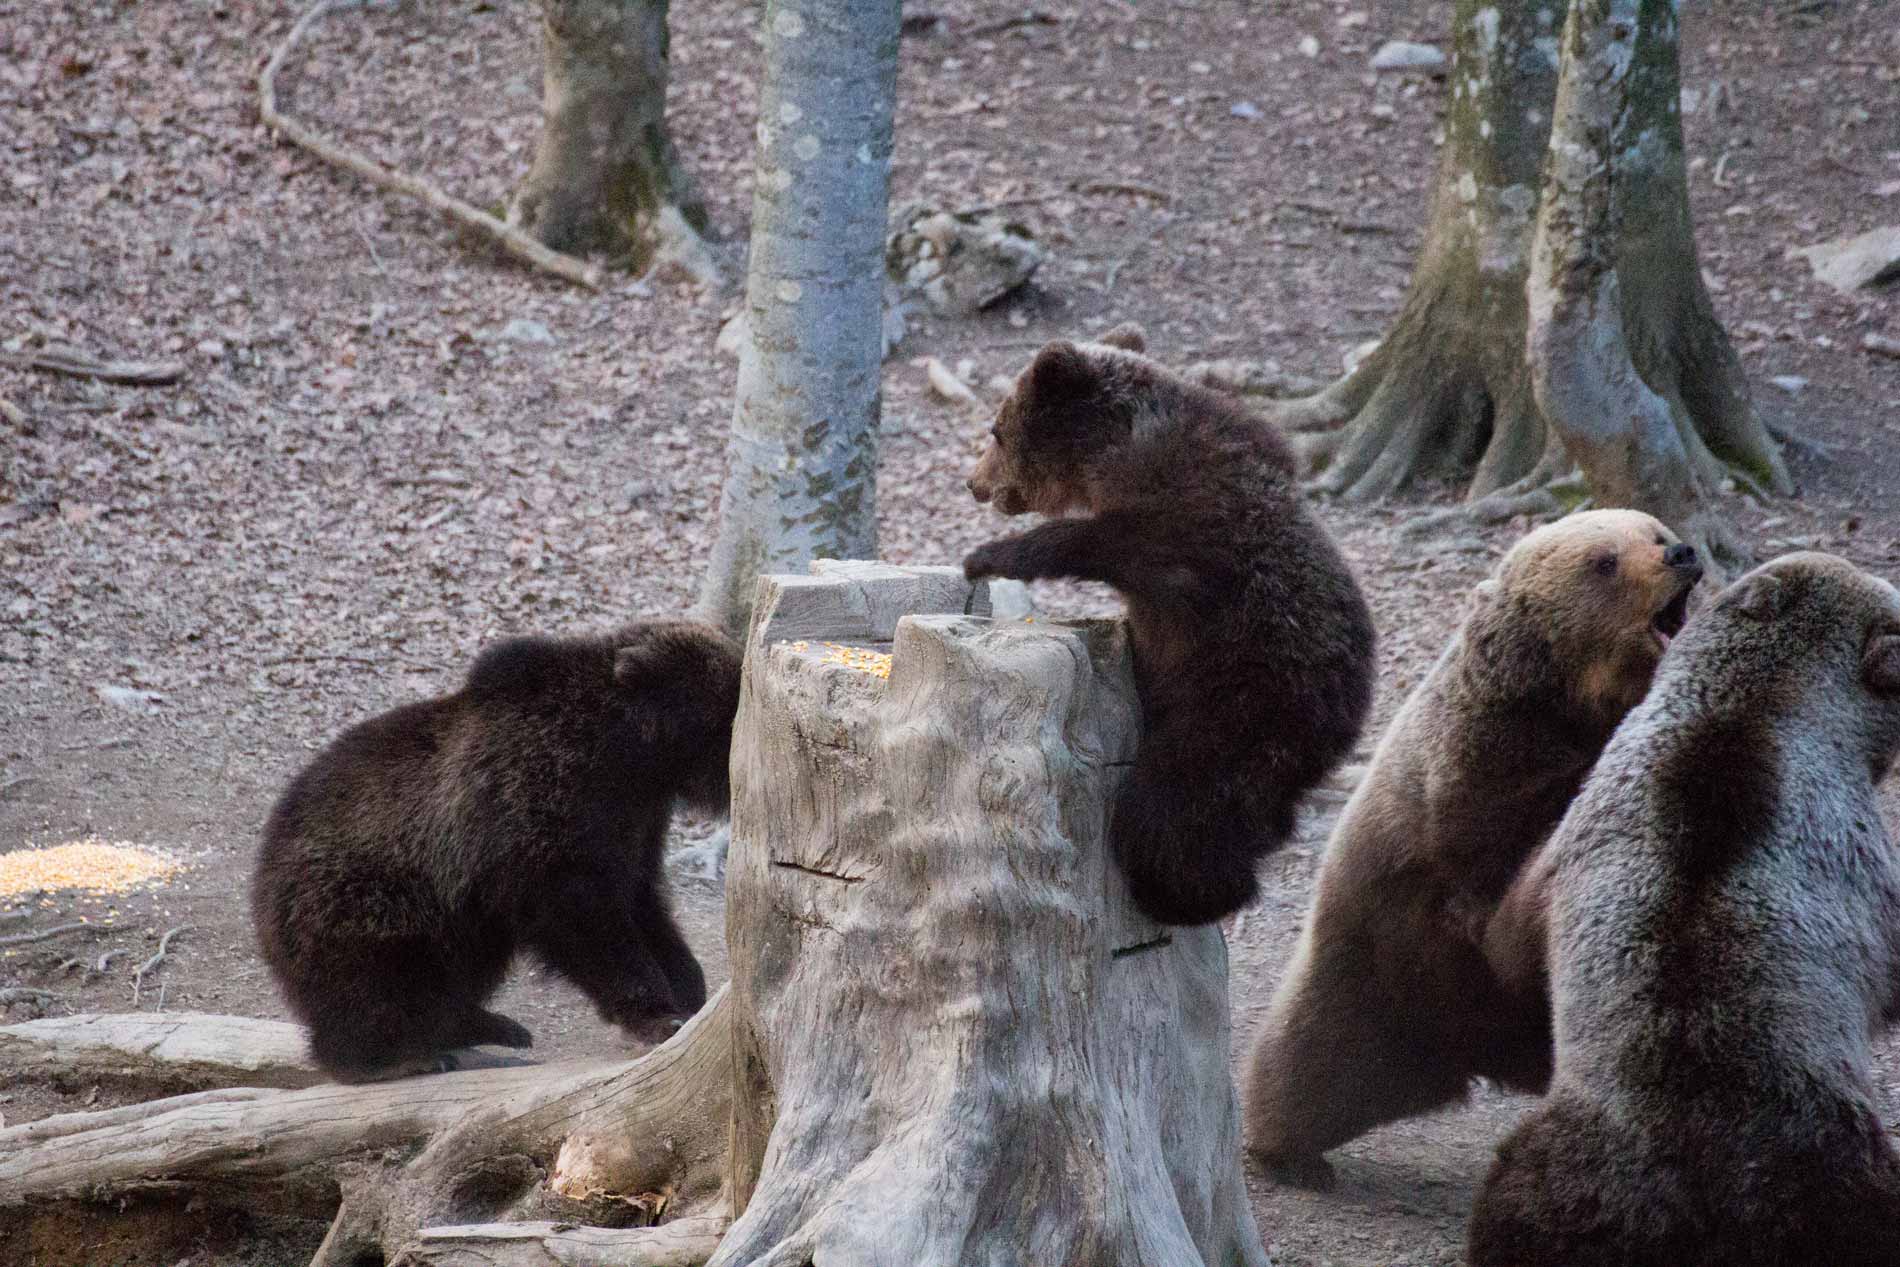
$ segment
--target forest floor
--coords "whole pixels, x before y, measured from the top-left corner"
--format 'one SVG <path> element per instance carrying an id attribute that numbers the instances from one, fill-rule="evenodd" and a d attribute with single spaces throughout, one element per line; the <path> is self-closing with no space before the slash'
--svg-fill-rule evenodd
<path id="1" fill-rule="evenodd" d="M 288 777 L 345 724 L 452 685 L 480 645 L 503 634 L 576 630 L 685 606 L 707 560 L 735 368 L 713 345 L 732 300 L 664 279 L 588 293 L 527 270 L 419 209 L 274 142 L 259 122 L 253 77 L 297 12 L 249 0 L 160 4 L 0 1 L 0 353 L 63 341 L 106 356 L 183 361 L 175 387 L 113 387 L 0 366 L 0 852 L 93 836 L 171 850 L 187 867 L 166 887 L 116 898 L 38 895 L 27 928 L 82 914 L 111 926 L 88 950 L 130 949 L 93 981 L 57 972 L 67 941 L 4 951 L 0 982 L 55 990 L 54 1012 L 131 1009 L 131 968 L 166 930 L 187 924 L 139 1006 L 283 1016 L 251 939 L 244 898 L 259 825 Z M 1138 318 L 1163 359 L 1251 356 L 1322 381 L 1396 313 L 1421 236 L 1444 84 L 1368 71 L 1368 54 L 1387 38 L 1446 42 L 1450 5 L 1389 0 L 1108 0 L 1025 13 L 1021 0 L 938 0 L 904 43 L 892 200 L 1009 207 L 1054 252 L 1032 287 L 976 320 L 924 319 L 887 363 L 880 494 L 882 554 L 895 561 L 952 562 L 1001 526 L 961 488 L 987 423 L 930 395 L 915 357 L 965 362 L 974 384 L 1014 372 L 1040 342 Z M 1890 574 L 1900 556 L 1900 367 L 1861 350 L 1865 332 L 1900 337 L 1897 289 L 1845 298 L 1819 285 L 1787 249 L 1900 220 L 1900 6 L 1873 0 L 1761 4 L 1689 0 L 1682 15 L 1692 198 L 1705 268 L 1767 418 L 1795 429 L 1799 500 L 1730 507 L 1759 553 L 1816 545 Z M 278 84 L 285 109 L 479 205 L 498 206 L 526 169 L 539 127 L 538 7 L 526 0 L 344 8 L 323 21 Z M 1317 1196 L 1251 1180 L 1263 1232 L 1280 1264 L 1456 1264 L 1473 1189 L 1522 1102 L 1482 1092 L 1470 1107 L 1381 1130 L 1341 1150 L 1339 1189 Z M 1411 541 L 1396 526 L 1456 490 L 1420 489 L 1398 505 L 1320 508 L 1373 598 L 1382 638 L 1377 731 L 1459 619 L 1464 595 L 1523 524 Z M 728 242 L 743 243 L 749 213 L 759 8 L 735 0 L 674 5 L 672 127 Z M 1269 862 L 1267 894 L 1231 928 L 1237 1059 L 1287 959 L 1324 834 L 1316 830 Z M 496 1004 L 534 1030 L 541 1059 L 626 1052 L 572 988 L 524 966 Z M 720 890 L 681 876 L 675 897 L 711 979 L 725 977 Z M 312 1246 L 297 1235 L 206 1248 L 186 1263 L 304 1262 Z M 0 1088 L 0 1113 L 15 1122 L 88 1103 L 96 1088 Z M 1047 608 L 1104 601 L 1061 588 L 1039 595 Z M 1892 1113 L 1900 1071 L 1882 1063 Z"/>

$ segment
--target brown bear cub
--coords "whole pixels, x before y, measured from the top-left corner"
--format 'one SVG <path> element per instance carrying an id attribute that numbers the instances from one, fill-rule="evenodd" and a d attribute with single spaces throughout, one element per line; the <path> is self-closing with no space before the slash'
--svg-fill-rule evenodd
<path id="1" fill-rule="evenodd" d="M 1291 835 L 1298 801 L 1352 748 L 1372 699 L 1374 632 L 1367 606 L 1341 554 L 1302 501 L 1289 448 L 1277 432 L 1214 391 L 1192 385 L 1145 356 L 1140 330 L 1122 326 L 1097 343 L 1053 342 L 1039 352 L 999 411 L 989 447 L 968 484 L 974 496 L 1007 514 L 1082 512 L 982 546 L 964 560 L 968 577 L 1078 578 L 1111 584 L 1126 600 L 1145 728 L 1135 765 L 1122 786 L 1109 828 L 1111 846 L 1137 905 L 1158 922 L 1188 925 L 1218 920 L 1245 905 L 1257 892 L 1256 862 Z"/>
<path id="2" fill-rule="evenodd" d="M 719 814 L 727 810 L 729 741 L 739 693 L 741 651 L 718 631 L 692 622 L 655 620 L 632 623 L 602 637 L 513 639 L 484 649 L 457 693 L 393 710 L 347 730 L 292 781 L 268 820 L 254 877 L 252 910 L 261 946 L 293 1012 L 309 1026 L 315 1061 L 339 1079 L 358 1080 L 415 1069 L 457 1048 L 480 1044 L 527 1047 L 532 1036 L 516 1021 L 484 1009 L 518 949 L 531 952 L 582 989 L 607 1019 L 641 1040 L 656 1041 L 700 1008 L 707 996 L 702 971 L 672 919 L 662 882 L 661 855 L 669 816 L 676 800 Z"/>
<path id="3" fill-rule="evenodd" d="M 1651 692 L 1616 734 L 1546 848 L 1521 881 L 1538 895 L 1500 913 L 1532 925 L 1507 939 L 1546 941 L 1555 1021 L 1555 1072 L 1549 1096 L 1502 1144 L 1470 1220 L 1470 1262 L 1476 1267 L 1888 1267 L 1900 1266 L 1900 1166 L 1872 1076 L 1873 1038 L 1900 1014 L 1900 856 L 1883 828 L 1875 788 L 1900 751 L 1900 592 L 1835 557 L 1797 553 L 1747 575 L 1690 624 L 1665 657 Z"/>
<path id="4" fill-rule="evenodd" d="M 1476 1074 L 1522 1089 L 1541 1090 L 1550 1076 L 1550 1033 L 1541 984 L 1534 971 L 1520 984 L 1495 978 L 1483 953 L 1486 924 L 1522 865 L 1555 826 L 1619 721 L 1642 698 L 1669 639 L 1683 627 L 1688 599 L 1701 574 L 1694 551 L 1648 514 L 1619 510 L 1576 513 L 1518 541 L 1478 593 L 1465 624 L 1394 719 L 1332 834 L 1297 950 L 1255 1043 L 1245 1100 L 1248 1147 L 1280 1181 L 1326 1187 L 1333 1174 L 1321 1154 L 1380 1124 L 1459 1100 Z"/>

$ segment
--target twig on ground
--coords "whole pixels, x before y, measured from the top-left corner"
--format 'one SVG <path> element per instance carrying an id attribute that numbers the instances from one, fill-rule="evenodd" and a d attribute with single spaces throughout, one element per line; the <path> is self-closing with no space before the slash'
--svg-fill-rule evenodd
<path id="1" fill-rule="evenodd" d="M 120 948 L 107 951 L 98 959 L 93 968 L 93 974 L 101 975 L 108 971 L 109 965 L 113 959 L 130 953 L 125 949 Z"/>
<path id="2" fill-rule="evenodd" d="M 143 977 L 166 959 L 171 942 L 180 933 L 192 931 L 194 926 L 188 925 L 181 925 L 170 930 L 162 936 L 157 952 L 135 969 L 133 1004 L 136 1008 L 140 1000 Z"/>
<path id="3" fill-rule="evenodd" d="M 97 359 L 75 349 L 63 347 L 49 347 L 38 351 L 0 356 L 0 361 L 13 366 L 131 386 L 161 386 L 174 384 L 186 374 L 185 365 L 171 361 L 111 361 Z M 25 421 L 22 413 L 16 421 Z"/>
<path id="4" fill-rule="evenodd" d="M 1060 24 L 1061 18 L 1054 14 L 1038 10 L 1030 10 L 1016 16 L 978 25 L 962 33 L 963 39 L 975 39 L 1029 26 L 1054 26 Z"/>
<path id="5" fill-rule="evenodd" d="M 1098 180 L 1087 182 L 1077 187 L 1077 192 L 1081 194 L 1122 193 L 1151 199 L 1163 205 L 1171 203 L 1174 199 L 1169 192 L 1153 186 L 1134 182 Z"/>
<path id="6" fill-rule="evenodd" d="M 0 783 L 0 796 L 19 786 L 36 781 L 38 776 L 30 775 L 24 775 L 8 779 Z M 1 919 L 7 917 L 0 914 Z"/>
<path id="7" fill-rule="evenodd" d="M 0 396 L 0 417 L 4 417 L 8 422 L 16 426 L 24 426 L 27 421 L 27 416 L 24 410 L 6 398 Z"/>
<path id="8" fill-rule="evenodd" d="M 312 25 L 331 8 L 335 0 L 317 0 L 293 26 L 258 77 L 260 115 L 266 125 L 324 161 L 351 172 L 377 186 L 415 198 L 452 219 L 491 238 L 509 252 L 547 272 L 595 290 L 601 285 L 600 270 L 584 261 L 549 248 L 513 226 L 415 176 L 394 169 L 345 146 L 331 141 L 278 110 L 274 80 L 295 45 Z"/>
<path id="9" fill-rule="evenodd" d="M 80 930 L 103 931 L 103 926 L 80 921 L 69 923 L 38 931 L 14 934 L 0 938 L 0 947 L 9 947 L 37 942 Z"/>

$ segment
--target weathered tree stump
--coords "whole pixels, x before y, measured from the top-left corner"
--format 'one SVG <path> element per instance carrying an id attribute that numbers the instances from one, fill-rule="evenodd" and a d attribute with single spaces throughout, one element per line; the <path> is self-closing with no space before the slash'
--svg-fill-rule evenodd
<path id="1" fill-rule="evenodd" d="M 727 885 L 735 1050 L 733 1197 L 739 1215 L 712 1264 L 1033 1262 L 1107 1264 L 1265 1263 L 1241 1176 L 1237 1108 L 1230 1075 L 1226 951 L 1218 928 L 1162 929 L 1135 910 L 1104 845 L 1107 806 L 1138 741 L 1139 713 L 1122 624 L 997 623 L 957 614 L 895 621 L 888 680 L 846 663 L 820 639 L 884 650 L 877 621 L 824 633 L 813 611 L 874 607 L 823 577 L 767 580 L 758 600 L 734 744 L 733 838 Z M 877 578 L 860 575 L 858 591 L 875 596 Z"/>
<path id="2" fill-rule="evenodd" d="M 675 1038 L 642 1060 L 614 1064 L 478 1070 L 358 1086 L 222 1090 L 0 1130 L 0 1244 L 41 1216 L 155 1200 L 335 1215 L 317 1263 L 675 1266 L 963 1263 L 1265 1265 L 1242 1179 L 1237 1102 L 1231 1078 L 1225 945 L 1218 928 L 1162 929 L 1135 910 L 1104 845 L 1107 806 L 1136 745 L 1140 720 L 1125 632 L 1119 622 L 991 622 L 986 591 L 950 569 L 826 562 L 810 577 L 769 577 L 754 612 L 734 748 L 734 811 L 727 925 L 734 979 Z M 658 1227 L 589 1227 L 658 1216 Z"/>

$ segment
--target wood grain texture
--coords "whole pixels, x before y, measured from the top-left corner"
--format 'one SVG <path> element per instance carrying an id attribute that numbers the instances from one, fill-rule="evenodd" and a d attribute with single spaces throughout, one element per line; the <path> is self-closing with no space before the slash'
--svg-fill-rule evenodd
<path id="1" fill-rule="evenodd" d="M 1242 1182 L 1236 1100 L 1230 1076 L 1226 949 L 1218 927 L 1162 929 L 1136 912 L 1104 847 L 1105 809 L 1136 744 L 1140 717 L 1121 623 L 1004 624 L 955 613 L 898 619 L 888 682 L 778 637 L 845 639 L 821 627 L 772 614 L 797 603 L 806 611 L 880 609 L 881 596 L 822 591 L 866 582 L 864 577 L 768 578 L 761 595 L 734 739 L 733 843 L 726 886 L 735 1021 L 734 1224 L 712 1265 L 761 1263 L 1266 1263 Z"/>

